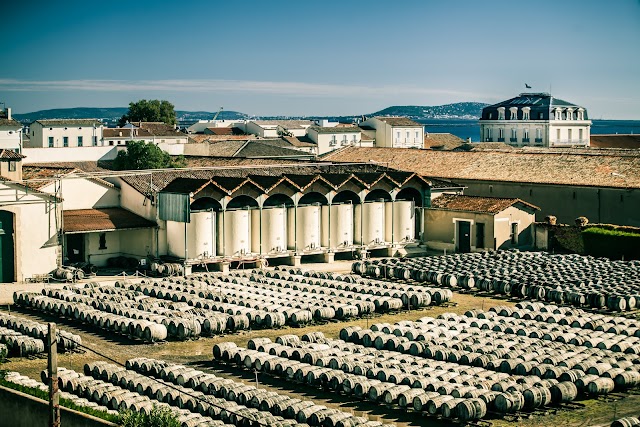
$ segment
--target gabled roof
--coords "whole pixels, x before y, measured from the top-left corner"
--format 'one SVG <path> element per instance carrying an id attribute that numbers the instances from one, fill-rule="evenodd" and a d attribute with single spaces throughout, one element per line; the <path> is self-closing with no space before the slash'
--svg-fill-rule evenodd
<path id="1" fill-rule="evenodd" d="M 133 122 L 133 124 L 139 128 L 139 132 L 143 130 L 147 132 L 152 136 L 161 137 L 176 137 L 187 138 L 186 134 L 176 130 L 173 126 L 166 124 L 162 122 Z"/>
<path id="2" fill-rule="evenodd" d="M 460 146 L 466 142 L 464 140 L 450 133 L 437 133 L 425 132 L 424 141 L 424 148 L 429 148 L 435 150 L 451 150 L 456 148 Z"/>
<path id="3" fill-rule="evenodd" d="M 522 200 L 517 198 L 505 198 L 487 197 L 471 196 L 448 194 L 444 194 L 432 200 L 431 205 L 431 209 L 472 212 L 477 213 L 486 213 L 494 215 L 505 210 L 509 207 L 516 205 L 527 210 L 534 211 L 541 210 L 538 207 Z"/>
<path id="4" fill-rule="evenodd" d="M 502 150 L 488 150 L 459 152 L 455 151 L 415 150 L 399 148 L 370 148 L 349 147 L 324 156 L 324 160 L 336 162 L 376 162 L 397 170 L 413 171 L 423 176 L 449 179 L 455 181 L 464 179 L 490 181 L 550 184 L 623 188 L 640 188 L 640 156 L 633 150 L 619 151 L 599 150 L 554 150 L 525 148 L 508 151 Z"/>
<path id="5" fill-rule="evenodd" d="M 309 139 L 305 136 L 298 137 L 294 136 L 282 136 L 283 139 L 291 144 L 291 146 L 298 147 L 317 147 L 317 144 Z"/>
<path id="6" fill-rule="evenodd" d="M 313 122 L 309 120 L 252 120 L 252 122 L 261 127 L 266 126 L 279 126 L 285 129 L 302 129 L 307 127 L 313 125 Z"/>
<path id="7" fill-rule="evenodd" d="M 0 118 L 0 127 L 4 127 L 19 128 L 17 129 L 22 128 L 22 124 L 15 120 L 14 119 Z"/>
<path id="8" fill-rule="evenodd" d="M 312 126 L 308 129 L 314 131 L 320 134 L 348 133 L 359 133 L 361 132 L 360 128 L 354 126 L 346 127 L 330 127 Z"/>
<path id="9" fill-rule="evenodd" d="M 412 120 L 406 117 L 389 117 L 379 116 L 374 118 L 384 122 L 391 126 L 414 127 L 422 127 L 423 125 Z"/>
<path id="10" fill-rule="evenodd" d="M 122 208 L 103 208 L 99 209 L 64 210 L 63 214 L 64 234 L 70 234 L 96 232 L 103 232 L 121 230 L 157 227 L 157 224 Z"/>
<path id="11" fill-rule="evenodd" d="M 27 157 L 23 155 L 12 150 L 4 149 L 0 149 L 0 160 L 20 160 L 22 159 Z"/>
<path id="12" fill-rule="evenodd" d="M 100 126 L 104 124 L 98 119 L 41 119 L 36 121 L 33 123 L 38 123 L 44 127 L 63 126 L 76 126 L 80 127 L 87 126 Z"/>

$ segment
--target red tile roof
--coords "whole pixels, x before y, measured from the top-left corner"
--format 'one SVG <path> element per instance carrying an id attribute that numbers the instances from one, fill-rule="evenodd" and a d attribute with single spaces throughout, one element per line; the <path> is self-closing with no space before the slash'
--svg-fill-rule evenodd
<path id="1" fill-rule="evenodd" d="M 432 200 L 431 208 L 444 210 L 473 212 L 482 213 L 496 214 L 514 205 L 519 204 L 530 210 L 541 210 L 536 206 L 517 198 L 506 198 L 486 197 L 444 194 Z"/>
<path id="2" fill-rule="evenodd" d="M 1 149 L 0 152 L 0 159 L 5 160 L 20 160 L 24 158 L 26 158 L 27 157 L 23 155 L 12 150 L 5 149 Z"/>
<path id="3" fill-rule="evenodd" d="M 102 232 L 120 230 L 157 227 L 156 223 L 148 220 L 122 208 L 103 208 L 101 209 L 92 209 L 64 210 L 63 215 L 64 233 L 68 234 L 94 232 Z"/>
<path id="4" fill-rule="evenodd" d="M 623 135 L 619 134 L 595 135 L 592 134 L 590 138 L 590 146 L 594 148 L 611 148 L 634 149 L 640 149 L 640 135 L 636 134 L 627 134 Z"/>
<path id="5" fill-rule="evenodd" d="M 388 124 L 391 126 L 402 126 L 421 127 L 424 126 L 406 117 L 375 117 L 375 118 Z"/>
<path id="6" fill-rule="evenodd" d="M 490 181 L 589 186 L 620 188 L 640 188 L 640 156 L 633 150 L 618 151 L 602 150 L 575 150 L 570 149 L 558 150 L 534 149 L 453 151 L 423 150 L 396 148 L 370 148 L 349 147 L 324 156 L 322 160 L 336 162 L 375 162 L 396 169 L 416 172 L 424 176 L 450 179 L 454 181 L 463 179 Z"/>

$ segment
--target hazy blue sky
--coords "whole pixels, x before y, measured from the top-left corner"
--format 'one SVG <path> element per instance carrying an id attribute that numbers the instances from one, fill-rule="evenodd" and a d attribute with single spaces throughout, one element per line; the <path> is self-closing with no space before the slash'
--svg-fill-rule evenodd
<path id="1" fill-rule="evenodd" d="M 252 114 L 312 115 L 369 113 L 391 105 L 437 105 L 462 101 L 498 102 L 525 91 L 525 81 L 536 91 L 551 91 L 554 96 L 585 106 L 593 118 L 640 119 L 640 0 L 549 0 L 527 1 L 424 0 L 220 1 L 59 1 L 11 1 L 3 4 L 0 31 L 0 100 L 18 112 L 78 106 L 119 107 L 140 99 L 167 99 L 179 109 L 216 111 L 220 107 Z"/>

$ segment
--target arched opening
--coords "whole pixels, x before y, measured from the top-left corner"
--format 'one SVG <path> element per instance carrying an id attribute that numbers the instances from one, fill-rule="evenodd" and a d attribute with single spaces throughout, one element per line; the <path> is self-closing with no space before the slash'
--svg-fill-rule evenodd
<path id="1" fill-rule="evenodd" d="M 365 197 L 365 201 L 369 202 L 370 201 L 383 201 L 388 202 L 392 201 L 391 195 L 386 191 L 381 189 L 376 189 L 372 191 Z"/>
<path id="2" fill-rule="evenodd" d="M 332 203 L 335 204 L 345 203 L 358 204 L 360 203 L 360 197 L 354 192 L 349 190 L 345 190 L 340 192 L 333 198 Z"/>
<path id="3" fill-rule="evenodd" d="M 211 211 L 209 210 L 217 211 L 221 211 L 221 204 L 216 200 L 210 197 L 203 197 L 195 200 L 190 206 L 190 211 Z"/>
<path id="4" fill-rule="evenodd" d="M 396 196 L 396 200 L 400 200 L 413 201 L 415 202 L 416 206 L 422 206 L 422 197 L 420 193 L 416 188 L 408 187 L 401 190 Z"/>
<path id="5" fill-rule="evenodd" d="M 323 195 L 317 192 L 311 192 L 302 196 L 298 203 L 299 206 L 306 205 L 318 204 L 325 205 L 328 203 L 327 198 Z"/>
<path id="6" fill-rule="evenodd" d="M 14 246 L 14 213 L 8 211 L 0 210 L 0 282 L 5 283 L 10 283 L 15 281 Z"/>
<path id="7" fill-rule="evenodd" d="M 227 205 L 227 209 L 234 209 L 251 208 L 258 207 L 258 204 L 256 200 L 249 196 L 244 195 L 240 195 L 232 199 Z"/>
<path id="8" fill-rule="evenodd" d="M 293 206 L 294 204 L 293 200 L 288 196 L 284 194 L 279 193 L 272 195 L 266 199 L 263 205 L 264 208 L 271 207 L 280 207 L 284 206 L 289 207 Z"/>

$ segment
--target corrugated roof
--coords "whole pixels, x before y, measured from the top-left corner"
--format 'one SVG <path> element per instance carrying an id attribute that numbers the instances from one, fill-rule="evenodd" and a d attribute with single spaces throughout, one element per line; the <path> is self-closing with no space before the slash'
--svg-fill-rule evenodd
<path id="1" fill-rule="evenodd" d="M 521 206 L 530 210 L 540 210 L 538 207 L 517 198 L 501 198 L 444 194 L 432 200 L 430 208 L 434 209 L 483 213 L 496 214 L 516 204 L 520 204 Z"/>
<path id="2" fill-rule="evenodd" d="M 104 208 L 100 209 L 63 210 L 63 215 L 64 233 L 68 234 L 79 233 L 110 231 L 141 228 L 152 228 L 157 226 L 157 224 L 122 208 Z"/>
<path id="3" fill-rule="evenodd" d="M 434 177 L 455 180 L 460 179 L 590 186 L 625 188 L 640 188 L 640 157 L 634 152 L 596 152 L 592 150 L 578 150 L 574 152 L 569 149 L 553 151 L 541 149 L 520 149 L 509 151 L 474 151 L 464 152 L 450 151 L 416 150 L 397 148 L 367 148 L 350 147 L 325 156 L 324 160 L 339 162 L 365 162 L 374 161 L 395 169 L 413 171 L 427 177 Z"/>
<path id="4" fill-rule="evenodd" d="M 423 127 L 423 125 L 416 122 L 406 117 L 384 117 L 376 117 L 375 118 L 388 124 L 392 126 L 404 126 L 419 127 Z"/>

